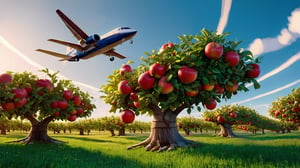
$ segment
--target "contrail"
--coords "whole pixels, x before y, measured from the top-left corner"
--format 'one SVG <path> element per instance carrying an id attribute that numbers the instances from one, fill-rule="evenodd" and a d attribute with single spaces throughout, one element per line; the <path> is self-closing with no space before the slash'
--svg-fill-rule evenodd
<path id="1" fill-rule="evenodd" d="M 251 98 L 243 100 L 243 101 L 232 103 L 233 104 L 240 104 L 248 102 L 253 100 L 258 99 L 262 97 L 263 97 L 276 93 L 280 91 L 288 88 L 299 83 L 300 83 L 300 79 L 297 80 L 293 82 L 283 86 L 274 90 L 267 92 Z"/>
<path id="2" fill-rule="evenodd" d="M 222 5 L 221 14 L 218 25 L 217 29 L 217 33 L 219 34 L 223 33 L 224 30 L 227 24 L 228 19 L 231 7 L 232 0 L 222 0 Z"/>
<path id="3" fill-rule="evenodd" d="M 7 48 L 19 56 L 29 64 L 37 68 L 38 69 L 43 69 L 46 68 L 41 65 L 33 61 L 28 57 L 21 52 L 6 40 L 1 36 L 0 37 L 0 43 L 1 43 Z M 82 86 L 95 92 L 99 92 L 99 89 L 97 88 L 84 83 L 76 81 L 72 81 L 75 83 Z M 62 75 L 58 75 L 60 78 L 69 80 L 70 79 Z M 49 70 L 53 72 L 55 71 Z"/>
<path id="4" fill-rule="evenodd" d="M 285 62 L 278 67 L 269 72 L 258 79 L 256 80 L 259 82 L 260 82 L 272 76 L 273 76 L 289 67 L 293 64 L 299 60 L 300 60 L 300 52 L 298 52 L 298 53 L 290 58 Z M 252 82 L 251 84 L 247 84 L 246 86 L 247 88 L 253 85 Z"/>

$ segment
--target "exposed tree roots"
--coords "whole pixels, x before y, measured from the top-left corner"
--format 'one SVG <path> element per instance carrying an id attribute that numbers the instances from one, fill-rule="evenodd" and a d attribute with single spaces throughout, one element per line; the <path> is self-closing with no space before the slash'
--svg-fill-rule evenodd
<path id="1" fill-rule="evenodd" d="M 219 125 L 221 129 L 218 135 L 219 136 L 226 137 L 230 137 L 230 138 L 234 137 L 238 137 L 233 131 L 231 125 L 227 123 L 223 124 L 219 124 Z"/>
<path id="2" fill-rule="evenodd" d="M 176 111 L 167 110 L 163 112 L 161 112 L 159 108 L 155 105 L 151 106 L 150 107 L 154 113 L 153 114 L 154 118 L 152 122 L 151 131 L 151 133 L 149 137 L 145 140 L 137 144 L 128 147 L 127 149 L 129 150 L 137 147 L 144 146 L 147 152 L 148 151 L 158 151 L 158 152 L 174 150 L 178 147 L 193 147 L 197 146 L 197 143 L 186 139 L 181 135 L 179 133 L 177 128 L 176 119 L 177 116 L 181 110 L 181 108 Z"/>

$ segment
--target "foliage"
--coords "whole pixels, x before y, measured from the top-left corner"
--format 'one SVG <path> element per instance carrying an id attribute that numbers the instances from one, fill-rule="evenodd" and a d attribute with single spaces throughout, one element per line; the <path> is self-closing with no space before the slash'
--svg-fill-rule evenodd
<path id="1" fill-rule="evenodd" d="M 13 79 L 10 83 L 0 83 L 0 103 L 2 107 L 1 114 L 8 117 L 9 119 L 21 117 L 21 119 L 30 117 L 34 117 L 39 120 L 42 120 L 51 116 L 56 120 L 65 120 L 72 115 L 76 115 L 76 117 L 85 117 L 90 116 L 91 112 L 95 107 L 91 102 L 92 97 L 89 96 L 89 94 L 82 91 L 77 87 L 73 84 L 71 80 L 61 80 L 57 77 L 58 72 L 54 73 L 50 73 L 48 69 L 41 70 L 49 78 L 45 79 L 41 79 L 31 73 L 25 71 L 21 73 L 15 72 L 9 72 Z M 63 101 L 63 100 L 67 101 L 67 108 L 61 108 L 57 105 L 52 107 L 53 102 Z M 73 98 L 66 100 L 63 96 L 65 90 L 70 90 L 73 94 Z M 10 102 L 13 108 L 6 110 L 6 104 Z M 73 101 L 74 96 L 80 97 L 79 102 L 75 103 L 75 98 Z M 19 90 L 24 95 L 18 96 L 15 90 Z M 84 110 L 83 113 L 79 114 L 76 112 L 80 109 Z M 24 101 L 24 104 L 20 104 L 21 101 Z M 57 115 L 53 114 L 58 111 Z"/>
<path id="2" fill-rule="evenodd" d="M 270 109 L 269 107 L 269 114 L 273 117 L 282 121 L 283 122 L 282 124 L 287 126 L 287 125 L 296 127 L 300 125 L 300 87 L 295 89 L 292 92 L 286 96 L 282 97 L 280 97 L 275 101 L 272 102 L 272 105 Z"/>
<path id="3" fill-rule="evenodd" d="M 200 111 L 203 104 L 213 99 L 219 102 L 223 99 L 230 99 L 235 92 L 227 90 L 218 94 L 216 89 L 210 91 L 203 89 L 204 84 L 218 85 L 225 89 L 226 86 L 233 86 L 238 83 L 238 91 L 248 91 L 245 85 L 252 82 L 255 88 L 259 88 L 259 85 L 255 79 L 247 76 L 246 72 L 251 69 L 250 64 L 259 62 L 259 59 L 254 59 L 251 52 L 237 47 L 240 42 L 224 39 L 229 33 L 219 34 L 203 29 L 200 35 L 187 35 L 179 36 L 180 42 L 179 44 L 168 43 L 170 47 L 164 47 L 158 52 L 153 49 L 151 53 L 145 52 L 146 56 L 141 58 L 142 62 L 137 68 L 123 74 L 119 70 L 115 70 L 108 78 L 108 83 L 102 86 L 101 90 L 105 95 L 101 97 L 107 103 L 111 105 L 110 112 L 116 112 L 117 110 L 132 109 L 138 114 L 153 114 L 149 107 L 149 103 L 157 104 L 163 110 L 169 109 L 173 110 L 179 107 L 180 105 L 185 104 L 188 109 L 189 114 L 194 106 Z M 138 80 L 144 72 L 148 72 L 151 65 L 156 63 L 166 66 L 167 70 L 165 74 L 166 82 L 171 83 L 175 90 L 170 93 L 163 95 L 162 88 L 159 84 L 161 77 L 155 77 L 155 82 L 153 87 L 149 89 L 144 89 L 139 85 Z M 217 59 L 210 59 L 205 56 L 204 50 L 206 45 L 211 42 L 217 42 L 223 46 L 224 52 L 231 51 L 238 53 L 240 60 L 236 66 L 232 67 L 227 63 L 224 57 Z M 195 81 L 190 83 L 184 83 L 180 81 L 178 73 L 184 65 L 197 71 L 197 77 Z M 132 90 L 132 92 L 138 95 L 139 106 L 136 107 L 130 98 L 130 94 L 121 93 L 118 86 L 125 79 Z M 200 91 L 195 97 L 187 96 L 186 92 L 193 90 Z M 127 63 L 131 64 L 132 62 Z"/>
<path id="4" fill-rule="evenodd" d="M 212 111 L 205 111 L 203 114 L 204 120 L 220 124 L 228 123 L 231 125 L 241 125 L 237 128 L 243 128 L 241 129 L 247 128 L 247 129 L 251 128 L 254 129 L 258 128 L 262 128 L 270 130 L 278 131 L 281 129 L 280 124 L 278 121 L 269 118 L 261 115 L 256 112 L 255 110 L 245 106 L 237 105 L 226 105 Z"/>

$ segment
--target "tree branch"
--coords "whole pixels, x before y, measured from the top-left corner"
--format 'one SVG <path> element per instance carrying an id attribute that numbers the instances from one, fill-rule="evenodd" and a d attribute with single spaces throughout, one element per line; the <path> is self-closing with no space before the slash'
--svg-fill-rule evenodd
<path id="1" fill-rule="evenodd" d="M 189 105 L 185 103 L 181 104 L 178 108 L 175 109 L 177 110 L 174 110 L 174 113 L 178 115 L 181 111 L 188 107 L 189 107 Z"/>
<path id="2" fill-rule="evenodd" d="M 23 115 L 25 116 L 24 117 L 29 120 L 32 124 L 33 125 L 35 125 L 39 123 L 40 122 L 31 115 L 32 114 L 27 113 Z"/>
<path id="3" fill-rule="evenodd" d="M 159 112 L 161 112 L 161 110 L 158 106 L 158 105 L 151 103 L 149 105 L 148 103 L 148 108 L 152 110 L 150 111 L 153 111 L 154 115 L 161 116 L 159 115 L 163 115 Z"/>
<path id="4" fill-rule="evenodd" d="M 49 116 L 42 121 L 43 124 L 47 124 L 51 122 L 55 117 L 52 115 Z"/>

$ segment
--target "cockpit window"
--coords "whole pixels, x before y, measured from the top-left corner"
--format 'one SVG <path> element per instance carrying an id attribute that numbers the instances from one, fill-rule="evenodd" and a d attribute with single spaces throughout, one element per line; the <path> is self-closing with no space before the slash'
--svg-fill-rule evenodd
<path id="1" fill-rule="evenodd" d="M 128 27 L 121 27 L 121 30 L 127 29 L 131 29 Z"/>

